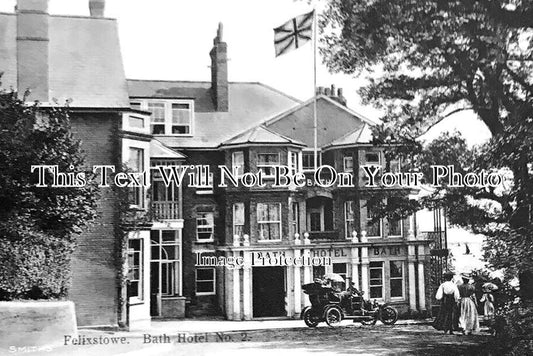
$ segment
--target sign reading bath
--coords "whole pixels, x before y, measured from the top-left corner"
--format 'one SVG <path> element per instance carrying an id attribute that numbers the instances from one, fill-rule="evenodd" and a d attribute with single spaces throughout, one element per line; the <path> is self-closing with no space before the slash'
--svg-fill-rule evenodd
<path id="1" fill-rule="evenodd" d="M 403 250 L 401 246 L 377 246 L 371 248 L 373 257 L 374 256 L 392 256 L 401 255 L 403 254 Z"/>

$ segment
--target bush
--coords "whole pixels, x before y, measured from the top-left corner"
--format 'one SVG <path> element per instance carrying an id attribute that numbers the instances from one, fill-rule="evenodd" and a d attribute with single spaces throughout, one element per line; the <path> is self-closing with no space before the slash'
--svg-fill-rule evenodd
<path id="1" fill-rule="evenodd" d="M 42 233 L 26 231 L 21 234 L 23 238 L 15 240 L 0 239 L 0 300 L 27 299 L 54 299 L 66 296 L 70 278 L 70 257 L 73 250 L 74 244 L 66 240 Z"/>
<path id="2" fill-rule="evenodd" d="M 80 141 L 72 135 L 68 107 L 57 106 L 42 108 L 37 104 L 29 106 L 17 98 L 17 93 L 0 90 L 0 273 L 0 300 L 27 299 L 48 299 L 64 297 L 67 293 L 70 277 L 69 263 L 77 233 L 81 233 L 97 216 L 98 188 L 90 170 L 86 171 L 85 158 Z M 40 174 L 36 171 L 32 173 L 32 165 L 57 166 L 59 171 L 74 175 L 85 173 L 85 183 L 70 183 L 52 187 L 53 175 L 49 170 L 44 173 L 44 184 L 38 184 Z"/>
<path id="3" fill-rule="evenodd" d="M 515 305 L 504 314 L 497 317 L 496 322 L 496 345 L 500 348 L 499 352 L 503 355 L 519 356 L 524 355 L 533 355 L 533 306 Z"/>

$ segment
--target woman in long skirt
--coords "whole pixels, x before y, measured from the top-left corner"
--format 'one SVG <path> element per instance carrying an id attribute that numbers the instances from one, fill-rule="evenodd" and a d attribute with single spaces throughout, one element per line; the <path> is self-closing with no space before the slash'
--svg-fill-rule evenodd
<path id="1" fill-rule="evenodd" d="M 458 287 L 461 299 L 460 300 L 459 308 L 460 312 L 459 322 L 459 326 L 462 330 L 463 334 L 469 335 L 475 332 L 479 331 L 479 322 L 476 303 L 475 298 L 475 287 L 471 284 L 469 284 L 469 278 L 463 277 L 463 284 L 459 285 Z"/>
<path id="2" fill-rule="evenodd" d="M 436 299 L 441 301 L 441 305 L 437 316 L 433 323 L 433 327 L 438 330 L 442 330 L 447 333 L 453 334 L 453 331 L 456 330 L 457 318 L 457 305 L 460 295 L 456 284 L 452 282 L 454 274 L 449 272 L 443 275 L 445 282 L 440 285 L 436 294 Z"/>

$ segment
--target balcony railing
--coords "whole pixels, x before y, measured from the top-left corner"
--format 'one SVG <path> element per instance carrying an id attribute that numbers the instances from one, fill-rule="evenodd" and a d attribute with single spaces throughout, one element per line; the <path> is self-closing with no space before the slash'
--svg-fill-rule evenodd
<path id="1" fill-rule="evenodd" d="M 179 202 L 169 202 L 157 201 L 152 203 L 153 214 L 155 220 L 175 220 L 181 218 L 180 211 Z"/>
<path id="2" fill-rule="evenodd" d="M 315 231 L 309 232 L 309 239 L 312 240 L 344 240 L 344 239 L 341 235 L 340 237 L 340 232 L 337 230 L 334 230 L 330 231 Z"/>

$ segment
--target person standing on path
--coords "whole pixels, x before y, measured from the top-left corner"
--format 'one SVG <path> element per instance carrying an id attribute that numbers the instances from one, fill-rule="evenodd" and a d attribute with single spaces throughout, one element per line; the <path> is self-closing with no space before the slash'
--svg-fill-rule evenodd
<path id="1" fill-rule="evenodd" d="M 459 309 L 460 313 L 459 322 L 459 326 L 462 330 L 463 334 L 469 335 L 475 332 L 479 331 L 479 322 L 477 310 L 477 306 L 475 298 L 475 287 L 469 283 L 470 281 L 469 277 L 463 274 L 462 279 L 462 284 L 458 286 L 460 296 Z"/>
<path id="2" fill-rule="evenodd" d="M 444 281 L 439 287 L 436 294 L 436 299 L 441 301 L 441 305 L 437 316 L 433 323 L 433 327 L 438 330 L 443 330 L 446 335 L 448 331 L 451 335 L 457 328 L 457 303 L 460 297 L 459 291 L 456 284 L 452 281 L 454 276 L 450 271 L 443 274 Z"/>

